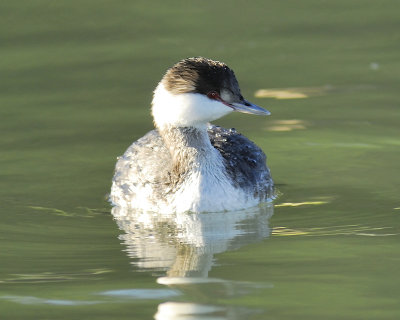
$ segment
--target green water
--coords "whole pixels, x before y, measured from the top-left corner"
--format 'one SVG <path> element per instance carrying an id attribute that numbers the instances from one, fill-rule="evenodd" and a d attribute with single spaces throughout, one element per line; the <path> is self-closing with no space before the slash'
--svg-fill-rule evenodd
<path id="1" fill-rule="evenodd" d="M 0 319 L 153 319 L 248 319 L 400 319 L 400 198 L 400 105 L 399 81 L 400 71 L 399 1 L 319 1 L 315 0 L 295 1 L 13 1 L 5 0 L 0 5 Z M 150 217 L 128 221 L 114 221 L 104 196 L 109 192 L 115 159 L 134 141 L 152 128 L 149 106 L 152 91 L 167 67 L 183 57 L 201 55 L 224 61 L 234 69 L 246 98 L 272 111 L 269 118 L 233 114 L 215 123 L 235 128 L 253 140 L 265 150 L 274 179 L 281 194 L 272 205 L 230 215 Z M 299 99 L 256 98 L 257 89 L 294 88 L 307 96 Z"/>

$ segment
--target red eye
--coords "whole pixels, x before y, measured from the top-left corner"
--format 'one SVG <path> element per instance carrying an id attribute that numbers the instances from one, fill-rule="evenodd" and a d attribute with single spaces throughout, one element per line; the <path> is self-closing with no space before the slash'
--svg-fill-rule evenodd
<path id="1" fill-rule="evenodd" d="M 219 99 L 219 95 L 216 91 L 212 91 L 207 94 L 207 95 L 210 99 L 217 100 Z"/>

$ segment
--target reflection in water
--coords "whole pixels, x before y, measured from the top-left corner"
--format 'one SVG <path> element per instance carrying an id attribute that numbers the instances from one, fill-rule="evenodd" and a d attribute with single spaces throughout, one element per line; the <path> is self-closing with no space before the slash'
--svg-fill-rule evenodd
<path id="1" fill-rule="evenodd" d="M 216 213 L 191 213 L 163 215 L 147 213 L 126 212 L 122 214 L 121 210 L 126 210 L 116 207 L 112 209 L 119 227 L 126 233 L 120 236 L 127 247 L 127 253 L 133 259 L 132 263 L 142 270 L 166 271 L 168 277 L 207 277 L 212 264 L 214 254 L 236 249 L 246 244 L 256 242 L 261 240 L 269 235 L 268 218 L 273 214 L 272 205 L 267 204 L 262 207 L 258 207 L 241 211 Z"/>
<path id="2" fill-rule="evenodd" d="M 196 303 L 167 302 L 159 305 L 158 310 L 154 317 L 157 320 L 189 319 L 206 318 L 212 316 L 213 319 L 225 319 L 228 317 L 221 317 L 220 315 L 225 313 L 225 308 L 216 306 L 208 305 L 203 305 Z M 194 314 L 198 317 L 193 317 Z M 227 319 L 232 319 L 231 317 Z"/>
<path id="3" fill-rule="evenodd" d="M 91 301 L 73 300 L 47 299 L 30 296 L 6 295 L 4 295 L 4 296 L 0 296 L 0 299 L 14 302 L 19 304 L 30 305 L 45 305 L 68 306 L 75 306 L 92 305 L 97 304 L 102 302 L 100 301 Z"/>
<path id="4" fill-rule="evenodd" d="M 307 98 L 311 96 L 318 96 L 324 94 L 333 90 L 333 86 L 327 85 L 319 87 L 285 88 L 280 88 L 260 89 L 255 92 L 255 97 L 260 98 L 265 98 L 286 99 L 300 99 Z"/>
<path id="5" fill-rule="evenodd" d="M 306 129 L 309 125 L 306 121 L 295 119 L 290 119 L 286 120 L 275 120 L 271 121 L 269 125 L 265 128 L 265 130 L 270 131 L 276 131 L 280 132 L 285 131 L 290 131 L 302 129 Z"/>
<path id="6" fill-rule="evenodd" d="M 255 311 L 251 311 L 247 309 L 236 307 L 229 307 L 229 308 L 213 305 L 207 305 L 198 303 L 180 302 L 166 302 L 159 305 L 157 312 L 154 316 L 155 320 L 202 320 L 206 319 L 210 320 L 214 320 L 235 319 L 240 320 L 247 319 L 252 314 L 256 313 Z"/>
<path id="7" fill-rule="evenodd" d="M 342 93 L 358 91 L 365 91 L 375 89 L 377 87 L 370 85 L 359 84 L 355 85 L 337 86 L 327 85 L 316 87 L 305 87 L 283 88 L 274 88 L 260 89 L 255 92 L 255 97 L 260 98 L 290 99 L 300 99 L 307 98 L 315 96 L 319 96 L 327 94 L 336 93 L 334 94 Z"/>
<path id="8" fill-rule="evenodd" d="M 215 301 L 252 293 L 255 289 L 270 287 L 269 284 L 230 281 L 222 279 L 208 278 L 208 274 L 213 265 L 215 254 L 237 249 L 247 244 L 255 243 L 269 236 L 270 232 L 268 220 L 273 213 L 273 204 L 265 204 L 259 207 L 234 212 L 212 213 L 193 213 L 161 215 L 154 213 L 139 213 L 115 207 L 112 212 L 119 226 L 125 233 L 120 236 L 127 248 L 127 255 L 132 258 L 132 264 L 141 271 L 148 271 L 155 272 L 160 275 L 156 282 L 177 290 L 185 301 L 171 301 L 160 304 L 155 319 L 175 319 L 181 317 L 193 319 L 209 317 L 221 319 L 239 319 L 253 310 L 221 305 L 215 305 Z"/>
<path id="9" fill-rule="evenodd" d="M 309 205 L 320 205 L 330 203 L 327 201 L 302 201 L 304 202 L 299 202 L 295 203 L 291 202 L 289 204 L 289 202 L 277 204 L 275 204 L 275 207 L 295 207 Z"/>
<path id="10" fill-rule="evenodd" d="M 296 229 L 292 229 L 284 227 L 275 227 L 272 233 L 275 236 L 316 236 L 320 237 L 325 236 L 350 235 L 362 236 L 379 237 L 383 237 L 396 235 L 399 233 L 390 233 L 384 232 L 393 229 L 393 227 L 373 227 L 358 225 L 336 225 L 338 226 L 320 227 L 308 228 Z"/>

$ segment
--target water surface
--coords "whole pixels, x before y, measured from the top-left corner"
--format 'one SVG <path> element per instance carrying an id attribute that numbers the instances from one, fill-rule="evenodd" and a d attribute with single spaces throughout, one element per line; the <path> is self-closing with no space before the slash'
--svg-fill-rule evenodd
<path id="1" fill-rule="evenodd" d="M 399 319 L 400 207 L 399 194 L 400 122 L 398 80 L 400 72 L 398 2 L 393 0 L 377 1 L 279 1 L 227 2 L 204 1 L 200 4 L 188 2 L 62 1 L 4 1 L 0 6 L 1 41 L 0 80 L 0 218 L 0 307 L 2 319 L 178 319 L 182 317 L 194 319 Z M 264 149 L 280 195 L 273 204 L 235 213 L 191 215 L 143 216 L 132 213 L 130 219 L 114 220 L 106 200 L 116 159 L 134 140 L 153 128 L 148 108 L 153 90 L 166 68 L 183 57 L 201 55 L 225 61 L 234 69 L 245 97 L 273 112 L 268 118 L 233 113 L 215 124 L 236 128 Z"/>

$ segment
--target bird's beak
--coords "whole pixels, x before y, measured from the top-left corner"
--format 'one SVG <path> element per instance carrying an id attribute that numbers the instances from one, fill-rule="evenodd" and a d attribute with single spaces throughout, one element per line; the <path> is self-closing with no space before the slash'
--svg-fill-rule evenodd
<path id="1" fill-rule="evenodd" d="M 257 115 L 262 115 L 267 116 L 271 114 L 269 111 L 263 108 L 251 103 L 246 100 L 244 100 L 239 103 L 237 102 L 230 103 L 230 104 L 234 110 L 243 113 L 245 113 Z"/>

